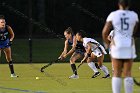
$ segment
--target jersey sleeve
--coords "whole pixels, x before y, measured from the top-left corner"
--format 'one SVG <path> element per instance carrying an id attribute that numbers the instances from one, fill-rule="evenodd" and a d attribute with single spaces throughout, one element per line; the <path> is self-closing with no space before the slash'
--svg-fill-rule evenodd
<path id="1" fill-rule="evenodd" d="M 83 42 L 86 46 L 88 42 L 87 38 L 83 38 Z"/>
<path id="2" fill-rule="evenodd" d="M 88 45 L 86 44 L 90 42 L 90 38 L 83 38 L 83 46 L 86 47 Z"/>
<path id="3" fill-rule="evenodd" d="M 111 12 L 108 16 L 106 20 L 106 22 L 112 21 L 113 19 L 113 12 Z"/>

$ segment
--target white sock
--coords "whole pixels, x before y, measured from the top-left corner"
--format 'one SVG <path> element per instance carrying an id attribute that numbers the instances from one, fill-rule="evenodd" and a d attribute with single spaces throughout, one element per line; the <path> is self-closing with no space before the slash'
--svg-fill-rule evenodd
<path id="1" fill-rule="evenodd" d="M 103 74 L 108 75 L 109 73 L 109 72 L 106 66 L 103 65 L 99 68 L 105 73 Z"/>
<path id="2" fill-rule="evenodd" d="M 124 79 L 124 83 L 125 93 L 133 93 L 133 78 L 131 77 L 127 77 L 125 78 Z"/>
<path id="3" fill-rule="evenodd" d="M 113 93 L 121 93 L 122 80 L 120 77 L 112 77 L 112 89 Z"/>
<path id="4" fill-rule="evenodd" d="M 89 63 L 88 64 L 88 65 L 95 73 L 98 72 L 97 67 L 96 69 L 95 63 L 91 62 Z"/>

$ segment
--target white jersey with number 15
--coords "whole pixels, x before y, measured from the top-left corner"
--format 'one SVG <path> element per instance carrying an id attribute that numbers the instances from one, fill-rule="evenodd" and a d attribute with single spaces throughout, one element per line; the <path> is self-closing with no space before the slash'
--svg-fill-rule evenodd
<path id="1" fill-rule="evenodd" d="M 137 13 L 133 12 L 135 11 L 125 10 L 117 10 L 113 12 L 111 12 L 106 21 L 109 22 L 111 21 L 114 29 L 114 38 L 113 36 L 114 41 L 118 47 L 120 46 L 124 46 L 122 45 L 127 46 L 125 45 L 130 46 L 132 43 L 132 37 L 134 29 L 134 28 L 136 24 L 139 20 L 138 21 L 138 17 Z M 129 41 L 130 42 L 125 42 L 125 41 Z"/>

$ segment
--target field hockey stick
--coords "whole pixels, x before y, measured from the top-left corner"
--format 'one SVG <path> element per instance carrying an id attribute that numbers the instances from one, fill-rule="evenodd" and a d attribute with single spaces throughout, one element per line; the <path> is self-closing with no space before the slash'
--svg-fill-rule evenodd
<path id="1" fill-rule="evenodd" d="M 50 66 L 54 63 L 58 62 L 59 61 L 61 60 L 59 59 L 55 59 L 57 60 L 51 61 L 51 62 L 47 64 L 42 67 L 41 67 L 40 71 L 43 72 L 45 71 L 43 70 Z"/>
<path id="2" fill-rule="evenodd" d="M 138 86 L 140 86 L 140 82 L 138 82 L 134 77 L 133 79 L 134 83 Z"/>

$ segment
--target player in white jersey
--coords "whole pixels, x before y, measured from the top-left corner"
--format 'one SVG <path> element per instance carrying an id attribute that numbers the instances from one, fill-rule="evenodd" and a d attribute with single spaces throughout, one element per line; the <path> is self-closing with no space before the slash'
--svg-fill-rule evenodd
<path id="1" fill-rule="evenodd" d="M 133 93 L 133 79 L 131 76 L 131 70 L 133 62 L 133 59 L 136 58 L 135 49 L 135 45 L 133 36 L 138 26 L 138 22 L 139 22 L 137 13 L 136 13 L 133 11 L 128 10 L 129 8 L 130 0 L 119 0 L 118 6 L 119 4 L 119 10 L 115 11 L 110 13 L 106 21 L 106 23 L 103 29 L 102 35 L 105 42 L 109 47 L 109 40 L 107 39 L 110 29 L 113 27 L 115 31 L 114 30 L 114 35 L 111 42 L 111 56 L 113 64 L 114 70 L 113 76 L 112 79 L 112 87 L 113 93 L 120 93 L 121 89 L 122 81 L 121 75 L 123 71 L 124 77 L 124 83 L 125 93 Z"/>
<path id="2" fill-rule="evenodd" d="M 78 41 L 82 41 L 83 42 L 83 46 L 85 47 L 86 52 L 85 56 L 82 60 L 81 63 L 83 63 L 86 59 L 88 64 L 94 72 L 94 76 L 93 74 L 92 78 L 98 77 L 96 76 L 100 75 L 100 71 L 99 73 L 96 67 L 95 69 L 95 64 L 92 62 L 96 57 L 98 61 L 98 65 L 100 69 L 104 72 L 105 76 L 102 78 L 109 78 L 110 76 L 109 72 L 106 66 L 103 65 L 104 55 L 105 54 L 107 54 L 103 46 L 98 42 L 92 38 L 87 38 L 85 37 L 85 33 L 83 31 L 79 31 L 78 33 L 77 31 L 76 38 Z"/>

